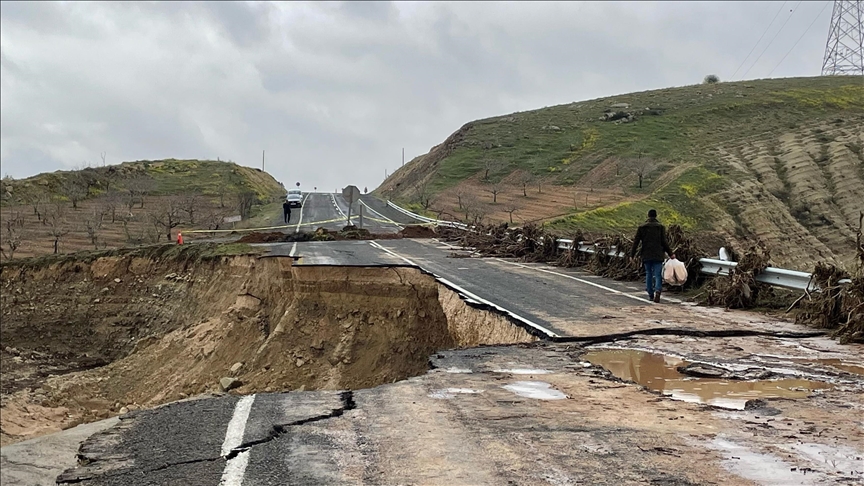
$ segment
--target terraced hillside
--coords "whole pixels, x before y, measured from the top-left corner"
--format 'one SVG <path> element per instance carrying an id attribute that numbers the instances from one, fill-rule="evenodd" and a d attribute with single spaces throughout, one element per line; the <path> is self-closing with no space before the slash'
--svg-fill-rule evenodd
<path id="1" fill-rule="evenodd" d="M 663 222 L 680 224 L 717 247 L 725 241 L 739 247 L 760 241 L 770 248 L 775 265 L 809 270 L 816 261 L 826 261 L 852 268 L 859 215 L 864 209 L 864 83 L 860 77 L 835 76 L 707 84 L 622 95 L 517 113 L 468 123 L 428 153 L 412 160 L 376 189 L 377 193 L 418 209 L 467 220 L 540 221 L 558 232 L 632 232 L 650 207 L 659 209 Z"/>
<path id="2" fill-rule="evenodd" d="M 3 179 L 0 188 L 0 242 L 4 259 L 75 251 L 83 249 L 100 249 L 159 242 L 185 229 L 225 227 L 225 216 L 242 215 L 244 219 L 251 217 L 264 206 L 280 199 L 285 193 L 282 185 L 265 172 L 223 161 L 167 159 L 169 160 L 125 162 L 119 165 L 87 168 L 80 170 L 45 173 L 21 180 Z"/>

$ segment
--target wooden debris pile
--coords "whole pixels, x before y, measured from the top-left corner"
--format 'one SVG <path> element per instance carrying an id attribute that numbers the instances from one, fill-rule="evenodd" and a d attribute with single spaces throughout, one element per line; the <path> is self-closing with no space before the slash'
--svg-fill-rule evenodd
<path id="1" fill-rule="evenodd" d="M 796 322 L 820 328 L 834 329 L 833 335 L 843 342 L 864 342 L 864 241 L 862 241 L 862 222 L 864 222 L 864 213 L 861 214 L 857 236 L 857 270 L 855 275 L 851 276 L 851 283 L 845 284 L 839 283 L 845 279 L 850 278 L 849 274 L 832 265 L 818 262 L 812 276 L 812 283 L 819 291 L 804 293 L 789 310 L 799 303 Z"/>
<path id="2" fill-rule="evenodd" d="M 668 244 L 678 260 L 684 263 L 688 273 L 688 277 L 684 287 L 690 287 L 694 285 L 700 277 L 701 266 L 700 259 L 704 257 L 704 253 L 698 250 L 695 246 L 692 238 L 687 236 L 680 225 L 674 224 L 668 228 L 667 234 Z"/>
<path id="3" fill-rule="evenodd" d="M 639 259 L 630 259 L 629 255 L 633 244 L 632 240 L 622 235 L 610 235 L 594 241 L 594 252 L 588 260 L 587 267 L 592 273 L 617 280 L 638 280 L 644 273 L 644 267 Z"/>
<path id="4" fill-rule="evenodd" d="M 704 302 L 712 306 L 722 306 L 730 309 L 755 307 L 760 298 L 772 292 L 770 286 L 756 282 L 755 277 L 770 265 L 770 251 L 761 244 L 752 246 L 748 249 L 729 275 L 719 275 L 707 284 Z"/>

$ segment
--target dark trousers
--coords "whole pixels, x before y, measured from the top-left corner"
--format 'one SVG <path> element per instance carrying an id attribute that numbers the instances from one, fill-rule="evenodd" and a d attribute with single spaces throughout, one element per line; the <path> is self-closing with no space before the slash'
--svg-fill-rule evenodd
<path id="1" fill-rule="evenodd" d="M 654 298 L 655 291 L 658 292 L 662 291 L 662 277 L 663 261 L 648 260 L 643 261 L 646 272 L 646 290 L 650 299 Z"/>
<path id="2" fill-rule="evenodd" d="M 283 211 L 283 214 L 284 222 L 287 224 L 289 220 L 290 222 L 291 213 L 290 208 L 285 208 Z"/>

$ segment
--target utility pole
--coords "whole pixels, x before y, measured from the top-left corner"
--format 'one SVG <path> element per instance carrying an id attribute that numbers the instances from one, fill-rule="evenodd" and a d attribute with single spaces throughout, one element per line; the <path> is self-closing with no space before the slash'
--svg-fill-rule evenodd
<path id="1" fill-rule="evenodd" d="M 264 171 L 264 162 L 265 152 L 266 151 L 262 150 L 262 171 Z"/>
<path id="2" fill-rule="evenodd" d="M 864 0 L 835 0 L 828 35 L 822 69 L 822 75 L 859 75 L 864 76 L 864 26 Z"/>
<path id="3" fill-rule="evenodd" d="M 404 166 L 405 161 L 404 148 L 402 148 L 402 166 Z"/>

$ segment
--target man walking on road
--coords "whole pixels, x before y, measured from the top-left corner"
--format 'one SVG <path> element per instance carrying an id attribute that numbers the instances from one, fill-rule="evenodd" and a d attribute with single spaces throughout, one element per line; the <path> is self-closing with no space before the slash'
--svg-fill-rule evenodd
<path id="1" fill-rule="evenodd" d="M 291 213 L 291 209 L 289 204 L 287 200 L 283 203 L 283 215 L 284 223 L 286 224 L 290 221 Z"/>
<path id="2" fill-rule="evenodd" d="M 650 301 L 659 302 L 662 289 L 662 272 L 664 253 L 675 259 L 675 256 L 668 245 L 665 228 L 657 219 L 657 212 L 654 208 L 648 211 L 648 220 L 638 228 L 630 254 L 631 259 L 635 259 L 637 248 L 641 245 L 641 256 L 646 272 L 646 288 Z"/>

